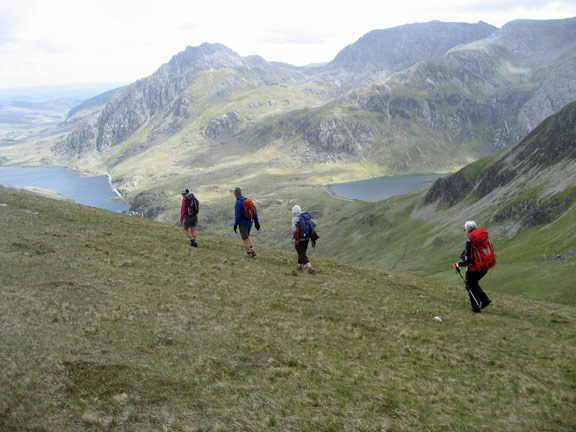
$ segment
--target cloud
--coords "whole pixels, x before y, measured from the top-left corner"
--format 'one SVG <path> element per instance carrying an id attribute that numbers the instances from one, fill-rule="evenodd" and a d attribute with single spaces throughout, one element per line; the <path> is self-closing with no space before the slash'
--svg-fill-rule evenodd
<path id="1" fill-rule="evenodd" d="M 180 25 L 178 30 L 181 32 L 184 32 L 195 31 L 201 28 L 198 24 L 190 22 L 186 22 L 181 25 Z"/>
<path id="2" fill-rule="evenodd" d="M 11 42 L 15 39 L 16 30 L 19 24 L 16 11 L 11 7 L 7 5 L 0 5 L 0 46 L 6 43 Z"/>
<path id="3" fill-rule="evenodd" d="M 431 20 L 469 22 L 483 21 L 500 27 L 507 22 L 516 19 L 552 19 L 576 16 L 576 2 L 569 0 L 404 0 L 397 2 L 379 2 L 372 0 L 355 0 L 351 2 L 335 2 L 331 0 L 294 0 L 286 4 L 276 4 L 266 0 L 216 0 L 207 2 L 184 0 L 0 0 L 0 87 L 59 84 L 102 81 L 129 82 L 150 74 L 187 46 L 197 46 L 205 42 L 222 43 L 242 55 L 260 55 L 266 59 L 299 65 L 332 60 L 339 51 L 372 30 Z"/>
<path id="4" fill-rule="evenodd" d="M 263 43 L 267 43 L 275 45 L 295 44 L 302 45 L 314 45 L 323 44 L 329 42 L 332 35 L 328 33 L 323 32 L 299 30 L 295 30 L 291 28 L 279 28 L 279 29 L 272 31 L 267 34 L 262 36 L 260 39 Z"/>

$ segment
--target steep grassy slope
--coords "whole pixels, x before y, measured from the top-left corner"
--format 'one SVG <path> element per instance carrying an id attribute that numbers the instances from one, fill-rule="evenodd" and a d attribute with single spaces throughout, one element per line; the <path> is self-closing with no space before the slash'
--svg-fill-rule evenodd
<path id="1" fill-rule="evenodd" d="M 471 314 L 461 284 L 444 284 L 316 259 L 317 276 L 294 272 L 294 254 L 259 247 L 256 260 L 244 259 L 239 241 L 200 232 L 200 248 L 190 249 L 178 227 L 29 195 L 0 191 L 0 345 L 0 429 L 10 431 L 75 431 L 84 430 L 151 431 L 249 431 L 264 430 L 371 431 L 480 430 L 491 431 L 568 431 L 576 429 L 576 321 L 572 308 L 494 294 L 494 305 L 481 314 Z"/>

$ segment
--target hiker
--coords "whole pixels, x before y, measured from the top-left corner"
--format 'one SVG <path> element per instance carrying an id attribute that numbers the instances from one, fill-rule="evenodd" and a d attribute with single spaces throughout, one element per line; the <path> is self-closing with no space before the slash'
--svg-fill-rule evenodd
<path id="1" fill-rule="evenodd" d="M 314 274 L 317 273 L 307 257 L 307 251 L 309 243 L 312 241 L 312 246 L 315 247 L 316 236 L 314 236 L 315 232 L 316 223 L 307 212 L 302 212 L 301 206 L 295 205 L 292 209 L 292 213 L 293 215 L 291 223 L 292 227 L 292 236 L 295 248 L 298 255 L 298 263 L 297 270 L 302 271 L 304 265 L 307 266 L 309 274 Z"/>
<path id="2" fill-rule="evenodd" d="M 196 229 L 198 217 L 199 205 L 198 201 L 194 195 L 187 189 L 183 189 L 181 192 L 182 198 L 182 202 L 180 218 L 180 225 L 182 225 L 185 233 L 192 247 L 198 247 L 197 240 Z"/>
<path id="3" fill-rule="evenodd" d="M 260 230 L 260 226 L 255 205 L 250 199 L 243 196 L 240 188 L 235 188 L 234 193 L 236 198 L 235 209 L 235 213 L 234 232 L 237 233 L 239 228 L 241 237 L 244 243 L 247 258 L 254 258 L 256 255 L 252 241 L 250 237 L 250 233 L 253 223 L 257 230 Z"/>
<path id="4" fill-rule="evenodd" d="M 490 244 L 490 249 L 492 256 L 492 263 L 488 263 L 483 266 L 481 262 L 477 262 L 480 258 L 478 251 L 474 251 L 473 242 L 476 243 L 476 239 L 480 236 L 484 237 L 486 242 L 488 242 L 488 233 L 482 228 L 478 228 L 477 224 L 473 221 L 466 221 L 464 229 L 467 234 L 468 238 L 466 242 L 465 249 L 460 256 L 463 261 L 452 264 L 455 269 L 462 267 L 467 266 L 465 282 L 469 295 L 471 305 L 474 312 L 480 312 L 489 305 L 492 301 L 482 289 L 478 283 L 486 274 L 489 268 L 495 264 L 493 252 Z"/>

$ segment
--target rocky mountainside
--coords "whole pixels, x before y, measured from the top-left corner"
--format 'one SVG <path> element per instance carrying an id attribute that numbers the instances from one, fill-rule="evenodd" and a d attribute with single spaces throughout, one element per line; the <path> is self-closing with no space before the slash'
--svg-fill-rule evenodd
<path id="1" fill-rule="evenodd" d="M 342 49 L 331 62 L 310 69 L 315 72 L 312 81 L 330 88 L 331 94 L 335 97 L 339 97 L 353 89 L 370 85 L 375 82 L 384 80 L 394 73 L 411 67 L 419 62 L 431 59 L 444 54 L 451 49 L 457 46 L 486 38 L 498 29 L 494 26 L 481 22 L 474 24 L 433 21 L 426 23 L 410 24 L 387 29 L 373 30 L 355 42 Z"/>
<path id="2" fill-rule="evenodd" d="M 485 39 L 455 47 L 446 53 L 399 72 L 382 82 L 355 91 L 337 101 L 314 122 L 309 127 L 305 136 L 316 135 L 309 129 L 321 131 L 322 141 L 307 140 L 310 147 L 320 150 L 349 149 L 341 156 L 345 158 L 363 157 L 395 171 L 433 170 L 462 165 L 464 161 L 490 154 L 522 139 L 545 118 L 576 99 L 576 19 L 545 21 L 517 21 L 508 24 Z"/>
<path id="3" fill-rule="evenodd" d="M 187 119 L 187 108 L 194 103 L 194 95 L 185 95 L 184 91 L 200 73 L 225 69 L 235 69 L 241 71 L 244 76 L 270 83 L 285 80 L 294 80 L 297 73 L 268 63 L 258 57 L 243 58 L 228 48 L 218 44 L 203 44 L 198 47 L 189 47 L 184 51 L 174 56 L 169 63 L 163 65 L 152 75 L 124 88 L 115 94 L 102 111 L 85 123 L 54 147 L 56 152 L 83 155 L 92 151 L 102 152 L 129 139 L 135 133 L 146 127 L 152 127 L 151 134 L 162 132 L 176 133 Z M 241 82 L 231 83 L 216 95 L 223 98 L 237 85 L 242 85 Z M 169 112 L 170 116 L 163 124 L 153 124 Z"/>
<path id="4" fill-rule="evenodd" d="M 57 156 L 72 164 L 97 166 L 109 172 L 130 201 L 141 191 L 170 189 L 183 178 L 216 188 L 251 171 L 255 177 L 264 171 L 310 172 L 297 177 L 304 183 L 309 175 L 316 181 L 334 181 L 334 171 L 342 179 L 391 174 L 451 171 L 519 141 L 544 119 L 576 99 L 576 18 L 544 21 L 514 21 L 497 30 L 487 24 L 427 23 L 373 32 L 343 50 L 329 66 L 312 68 L 297 68 L 265 61 L 259 57 L 243 57 L 221 45 L 211 43 L 185 49 L 152 75 L 118 91 L 100 112 L 94 114 L 52 147 Z M 344 89 L 354 87 L 348 77 L 376 77 L 393 73 L 385 79 L 340 95 Z M 364 61 L 367 73 L 357 72 Z M 210 178 L 201 170 L 210 170 Z M 429 44 L 437 50 L 429 52 Z"/>
<path id="5" fill-rule="evenodd" d="M 371 73 L 377 74 L 381 78 L 385 78 L 395 72 L 409 68 L 419 62 L 441 56 L 456 46 L 486 38 L 499 29 L 483 22 L 475 24 L 461 23 L 448 23 L 437 21 L 426 23 L 410 24 L 392 28 L 371 31 L 356 42 L 348 46 L 339 52 L 332 62 L 325 67 L 329 70 L 342 69 L 360 74 Z"/>
<path id="6" fill-rule="evenodd" d="M 497 155 L 477 162 L 446 178 L 440 179 L 433 185 L 424 198 L 424 205 L 445 206 L 452 207 L 460 205 L 470 211 L 482 209 L 492 223 L 505 225 L 510 236 L 522 228 L 550 223 L 557 219 L 576 202 L 576 103 L 571 103 L 558 113 L 548 118 L 521 142 Z"/>
<path id="7" fill-rule="evenodd" d="M 190 47 L 178 54 L 150 77 L 140 80 L 118 92 L 97 117 L 92 118 L 56 146 L 55 150 L 60 153 L 74 153 L 82 155 L 94 150 L 101 152 L 127 139 L 137 131 L 150 125 L 167 111 L 172 111 L 169 124 L 161 126 L 174 132 L 187 120 L 185 114 L 194 98 L 194 94 L 183 96 L 184 92 L 200 72 L 234 69 L 239 71 L 245 78 L 258 80 L 266 85 L 281 83 L 292 85 L 311 82 L 320 86 L 312 91 L 322 94 L 341 87 L 343 81 L 358 81 L 351 76 L 370 76 L 369 81 L 411 66 L 424 59 L 440 55 L 457 45 L 486 37 L 496 29 L 484 23 L 473 24 L 430 22 L 432 23 L 409 25 L 387 30 L 378 30 L 370 33 L 360 40 L 344 49 L 330 64 L 323 68 L 296 68 L 276 63 L 268 63 L 257 57 L 243 58 L 231 50 L 219 44 L 204 44 L 199 47 Z M 217 96 L 225 97 L 232 89 Z"/>
<path id="8" fill-rule="evenodd" d="M 121 88 L 113 89 L 91 98 L 85 101 L 69 110 L 65 121 L 67 124 L 83 120 L 86 117 L 97 113 L 103 109 L 104 107 Z"/>

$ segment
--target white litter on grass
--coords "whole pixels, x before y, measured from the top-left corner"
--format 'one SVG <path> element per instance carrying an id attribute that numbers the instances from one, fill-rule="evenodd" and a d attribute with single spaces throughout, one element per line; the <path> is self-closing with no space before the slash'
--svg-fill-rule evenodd
<path id="1" fill-rule="evenodd" d="M 441 322 L 443 321 L 441 316 L 435 316 L 434 319 L 436 321 Z"/>

